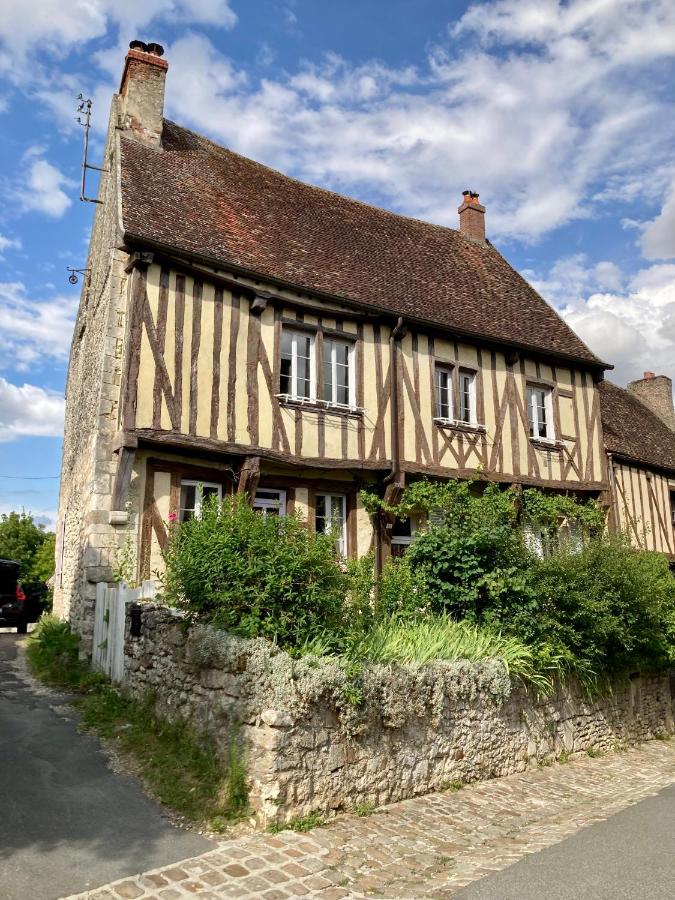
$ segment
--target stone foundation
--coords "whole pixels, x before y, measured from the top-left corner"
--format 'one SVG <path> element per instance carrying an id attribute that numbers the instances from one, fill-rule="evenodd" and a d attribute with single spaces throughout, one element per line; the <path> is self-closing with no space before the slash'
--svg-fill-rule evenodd
<path id="1" fill-rule="evenodd" d="M 138 698 L 153 692 L 160 716 L 185 719 L 212 735 L 225 756 L 235 733 L 244 746 L 249 776 L 251 804 L 262 826 L 318 811 L 325 815 L 361 803 L 384 804 L 432 791 L 454 782 L 464 783 L 507 775 L 569 755 L 595 749 L 603 752 L 673 732 L 673 699 L 669 675 L 638 675 L 614 684 L 612 693 L 590 701 L 575 686 L 561 687 L 551 697 L 539 698 L 521 685 L 511 683 L 501 664 L 460 662 L 419 668 L 372 666 L 351 677 L 335 663 L 309 658 L 294 660 L 261 640 L 245 641 L 202 627 L 189 627 L 179 616 L 157 605 L 143 605 L 141 637 L 131 638 L 127 624 L 125 690 Z"/>

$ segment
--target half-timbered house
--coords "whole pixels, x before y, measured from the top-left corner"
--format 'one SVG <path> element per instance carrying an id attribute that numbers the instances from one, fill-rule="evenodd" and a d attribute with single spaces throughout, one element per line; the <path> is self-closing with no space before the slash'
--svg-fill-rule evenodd
<path id="1" fill-rule="evenodd" d="M 408 480 L 423 476 L 483 478 L 604 498 L 620 521 L 618 452 L 609 467 L 604 445 L 600 386 L 606 366 L 485 238 L 485 210 L 476 194 L 464 191 L 457 230 L 407 218 L 297 181 L 236 154 L 163 118 L 166 66 L 160 46 L 131 43 L 119 93 L 113 99 L 87 272 L 70 358 L 57 557 L 56 607 L 88 635 L 96 581 L 109 579 L 121 559 L 127 576 L 146 579 L 161 567 L 169 520 L 197 514 L 205 496 L 242 492 L 263 514 L 299 512 L 313 529 L 332 527 L 341 552 L 350 557 L 375 548 L 379 561 L 411 540 L 416 521 L 374 526 L 359 500 L 359 489 L 368 484 L 393 498 Z M 672 548 L 672 530 L 660 549 Z M 610 410 L 614 389 L 604 388 Z"/>

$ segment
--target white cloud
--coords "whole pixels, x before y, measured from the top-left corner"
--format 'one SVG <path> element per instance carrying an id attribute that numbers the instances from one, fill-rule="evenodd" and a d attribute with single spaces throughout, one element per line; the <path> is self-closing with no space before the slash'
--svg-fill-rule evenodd
<path id="1" fill-rule="evenodd" d="M 194 23 L 229 29 L 234 27 L 238 19 L 230 6 L 230 0 L 104 0 L 69 0 L 63 3 L 56 3 L 52 0 L 3 0 L 3 8 L 0 20 L 0 73 L 4 72 L 10 80 L 19 83 L 27 77 L 34 78 L 39 72 L 34 71 L 27 76 L 26 61 L 31 55 L 41 71 L 40 61 L 51 55 L 56 57 L 64 55 L 74 47 L 105 35 L 112 29 L 118 30 L 122 38 L 143 37 L 139 30 L 161 21 L 185 24 Z"/>
<path id="2" fill-rule="evenodd" d="M 615 371 L 610 377 L 623 383 L 642 376 L 643 371 L 652 370 L 675 377 L 675 264 L 657 264 L 640 269 L 628 282 L 624 290 L 600 291 L 596 267 L 588 266 L 582 254 L 558 260 L 544 279 L 537 279 L 529 273 L 536 288 L 561 309 L 563 317 L 597 355 L 615 366 Z"/>
<path id="3" fill-rule="evenodd" d="M 75 294 L 43 299 L 30 296 L 21 282 L 0 282 L 0 333 L 2 337 L 0 344 L 0 368 L 12 368 L 21 372 L 39 363 L 52 362 L 61 363 L 67 361 L 78 302 Z"/>
<path id="4" fill-rule="evenodd" d="M 60 436 L 63 430 L 64 400 L 60 393 L 29 384 L 15 385 L 0 377 L 0 442 L 8 442 L 24 436 Z"/>
<path id="5" fill-rule="evenodd" d="M 44 158 L 45 148 L 36 146 L 29 149 L 24 156 L 24 170 L 14 191 L 23 211 L 33 211 L 42 213 L 54 218 L 60 218 L 72 203 L 72 199 L 63 188 L 73 188 L 75 183 L 63 174 L 59 169 Z"/>
<path id="6" fill-rule="evenodd" d="M 20 239 L 11 239 L 0 233 L 0 259 L 2 259 L 2 255 L 4 251 L 14 249 L 20 249 L 22 245 Z"/>
<path id="7" fill-rule="evenodd" d="M 660 214 L 645 226 L 640 239 L 643 255 L 649 259 L 662 259 L 675 258 L 675 178 L 674 178 L 666 197 Z"/>

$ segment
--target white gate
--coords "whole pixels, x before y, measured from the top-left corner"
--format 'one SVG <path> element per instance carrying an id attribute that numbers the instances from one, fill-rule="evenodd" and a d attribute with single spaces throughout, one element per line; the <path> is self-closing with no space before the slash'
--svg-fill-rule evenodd
<path id="1" fill-rule="evenodd" d="M 124 676 L 124 652 L 126 609 L 129 604 L 141 600 L 153 599 L 155 595 L 155 583 L 151 581 L 144 581 L 141 587 L 130 589 L 124 581 L 111 585 L 102 582 L 97 584 L 92 661 L 93 668 L 107 675 L 114 681 L 122 681 Z"/>

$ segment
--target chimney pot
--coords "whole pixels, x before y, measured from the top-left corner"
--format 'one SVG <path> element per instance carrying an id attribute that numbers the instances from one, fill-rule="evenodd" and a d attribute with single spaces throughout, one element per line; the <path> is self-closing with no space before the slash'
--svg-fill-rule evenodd
<path id="1" fill-rule="evenodd" d="M 135 40 L 130 42 L 129 49 L 126 56 L 119 94 L 119 124 L 129 135 L 142 142 L 155 147 L 161 146 L 163 118 L 165 82 L 168 63 L 163 59 L 164 49 L 160 44 Z"/>
<path id="2" fill-rule="evenodd" d="M 651 371 L 645 371 L 643 374 L 644 379 L 646 379 L 650 380 L 655 378 L 655 373 Z"/>
<path id="3" fill-rule="evenodd" d="M 463 200 L 458 209 L 460 224 L 460 232 L 465 235 L 481 243 L 485 243 L 485 207 L 479 203 L 479 193 L 469 190 L 462 191 Z"/>

